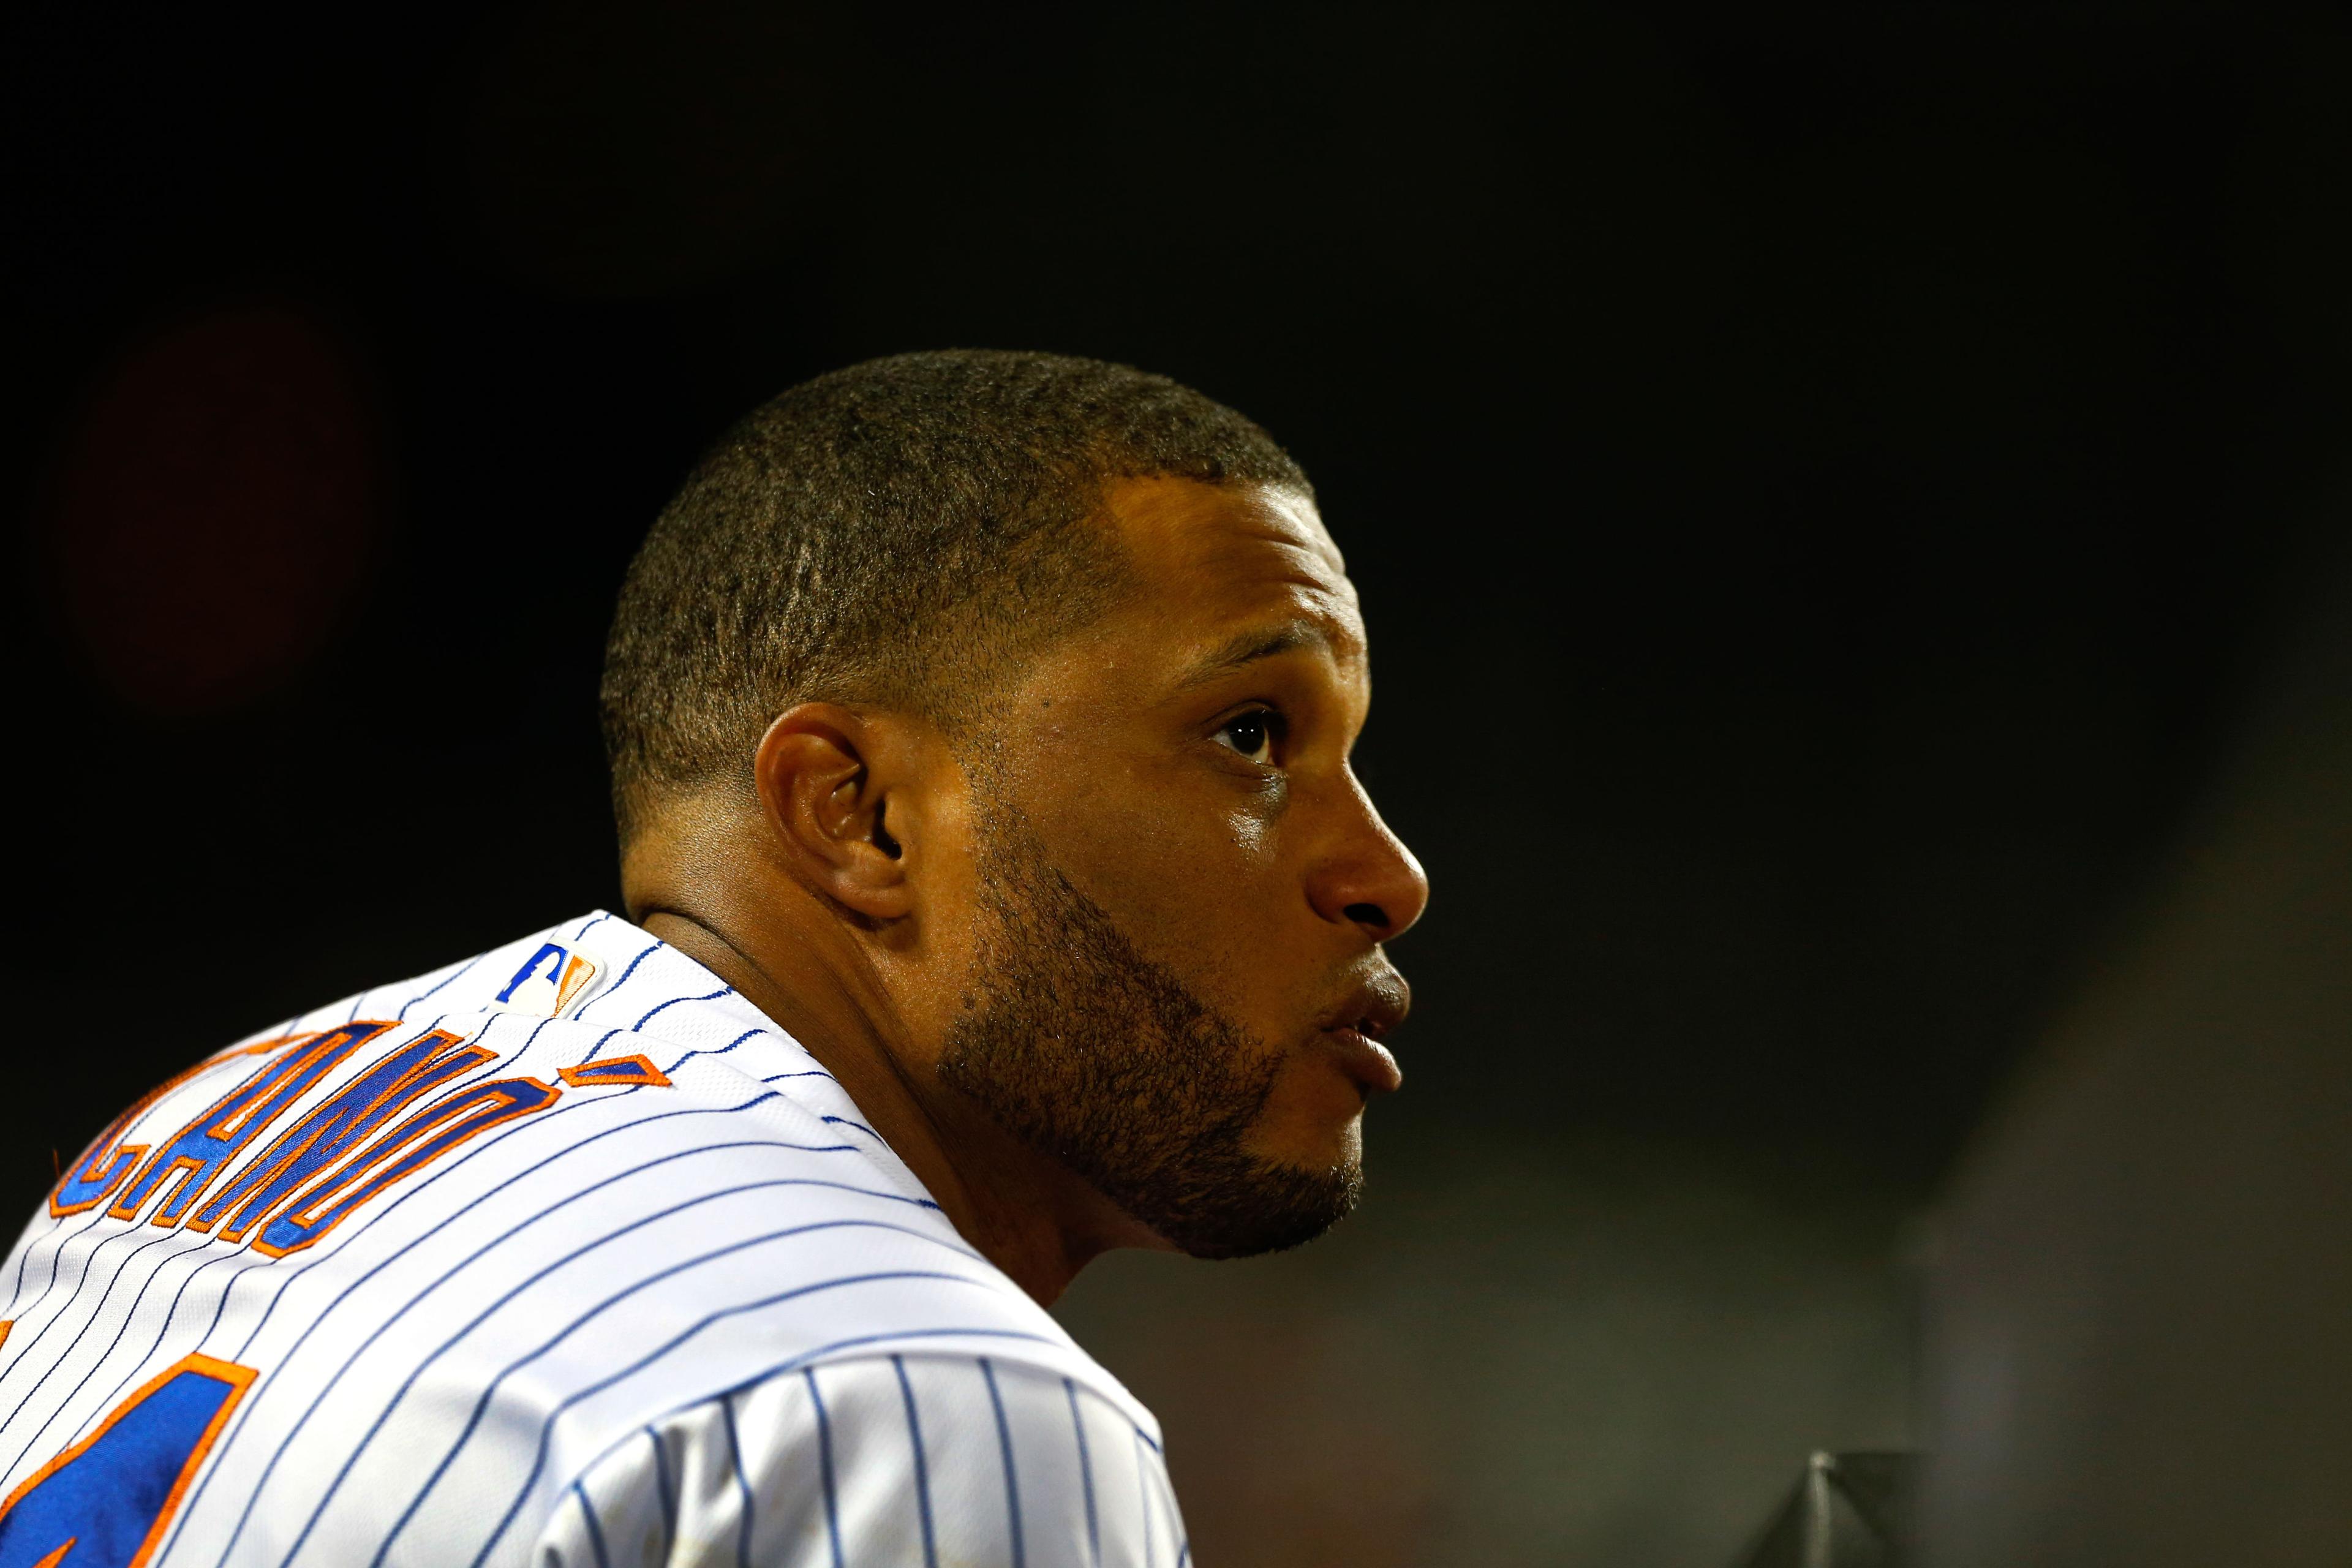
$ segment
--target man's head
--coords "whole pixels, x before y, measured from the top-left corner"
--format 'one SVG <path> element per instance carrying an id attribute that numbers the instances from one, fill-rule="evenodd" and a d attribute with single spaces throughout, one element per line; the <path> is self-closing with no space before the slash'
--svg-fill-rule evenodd
<path id="1" fill-rule="evenodd" d="M 1031 354 L 948 353 L 875 361 L 786 393 L 726 437 L 656 526 L 625 585 L 608 657 L 604 706 L 632 910 L 673 907 L 697 878 L 755 885 L 875 1021 L 897 1075 L 936 1122 L 971 1111 L 1087 1186 L 1147 1237 L 1207 1257 L 1258 1251 L 1306 1240 L 1343 1214 L 1356 1192 L 1361 1102 L 1396 1080 L 1378 1037 L 1402 1015 L 1405 991 L 1379 946 L 1417 919 L 1426 890 L 1417 864 L 1380 822 L 1347 765 L 1370 699 L 1364 633 L 1354 594 L 1298 468 L 1253 423 L 1172 383 L 1122 367 Z"/>
<path id="2" fill-rule="evenodd" d="M 658 798 L 727 775 L 746 779 L 760 736 L 777 714 L 803 700 L 887 704 L 951 724 L 970 718 L 1026 653 L 1101 612 L 1125 578 L 1117 542 L 1096 523 L 1104 484 L 1145 474 L 1312 492 L 1300 468 L 1255 424 L 1174 382 L 1114 364 L 1034 353 L 962 352 L 908 354 L 854 365 L 790 389 L 741 421 L 713 447 L 655 524 L 627 574 L 610 640 L 602 690 L 604 724 L 623 836 Z"/>

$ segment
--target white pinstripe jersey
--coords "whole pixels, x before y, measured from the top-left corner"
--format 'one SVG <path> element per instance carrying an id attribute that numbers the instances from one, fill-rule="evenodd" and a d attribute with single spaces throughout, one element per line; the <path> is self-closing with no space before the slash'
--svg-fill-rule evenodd
<path id="1" fill-rule="evenodd" d="M 406 984 L 364 992 L 207 1059 L 133 1106 L 74 1162 L 0 1270 L 9 1303 L 0 1353 L 0 1567 L 461 1564 L 1172 1565 L 1189 1557 L 1153 1418 L 1013 1282 L 972 1250 L 813 1057 L 704 968 L 619 918 L 595 913 Z"/>

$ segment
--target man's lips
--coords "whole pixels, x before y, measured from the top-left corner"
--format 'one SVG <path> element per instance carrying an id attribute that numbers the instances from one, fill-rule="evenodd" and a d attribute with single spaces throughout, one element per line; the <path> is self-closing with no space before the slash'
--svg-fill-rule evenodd
<path id="1" fill-rule="evenodd" d="M 1366 1094 L 1391 1092 L 1402 1085 L 1402 1072 L 1392 1054 L 1382 1045 L 1351 1026 L 1323 1030 L 1321 1037 L 1334 1047 L 1341 1070 Z"/>
<path id="2" fill-rule="evenodd" d="M 1327 1012 L 1320 1024 L 1320 1036 L 1335 1048 L 1339 1067 L 1366 1094 L 1393 1092 L 1402 1083 L 1402 1070 L 1382 1040 L 1406 1016 L 1411 1005 L 1410 987 L 1393 969 L 1383 968 L 1364 979 L 1341 1004 Z"/>

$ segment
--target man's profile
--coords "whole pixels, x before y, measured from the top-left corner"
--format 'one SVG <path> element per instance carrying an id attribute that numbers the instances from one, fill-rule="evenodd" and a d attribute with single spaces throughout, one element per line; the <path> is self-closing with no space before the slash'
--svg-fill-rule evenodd
<path id="1" fill-rule="evenodd" d="M 656 522 L 622 589 L 601 688 L 627 918 L 594 911 L 437 972 L 320 1007 L 197 1063 L 126 1110 L 75 1159 L 7 1261 L 0 1357 L 0 1565 L 446 1563 L 1141 1564 L 1187 1558 L 1152 1417 L 1044 1310 L 1093 1256 L 1119 1246 L 1241 1257 L 1312 1239 L 1356 1201 L 1362 1105 L 1399 1081 L 1382 1038 L 1408 1005 L 1381 946 L 1419 918 L 1427 885 L 1348 766 L 1369 703 L 1368 647 L 1353 590 L 1297 465 L 1254 423 L 1166 379 L 1083 359 L 965 351 L 871 361 L 788 390 L 724 437 Z"/>

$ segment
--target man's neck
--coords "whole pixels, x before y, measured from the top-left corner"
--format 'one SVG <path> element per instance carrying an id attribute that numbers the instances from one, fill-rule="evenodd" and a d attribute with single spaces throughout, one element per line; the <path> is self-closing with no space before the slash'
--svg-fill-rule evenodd
<path id="1" fill-rule="evenodd" d="M 887 997 L 828 910 L 797 888 L 761 900 L 730 897 L 730 888 L 698 879 L 690 896 L 659 885 L 631 899 L 640 926 L 710 970 L 803 1046 L 848 1093 L 875 1130 L 923 1184 L 967 1241 L 1043 1305 L 1051 1306 L 1083 1266 L 1118 1239 L 1109 1233 L 1122 1218 L 1065 1166 L 1013 1138 L 971 1101 L 936 1081 L 918 1082 L 902 1042 L 894 1039 Z M 811 914 L 832 925 L 812 927 Z"/>

